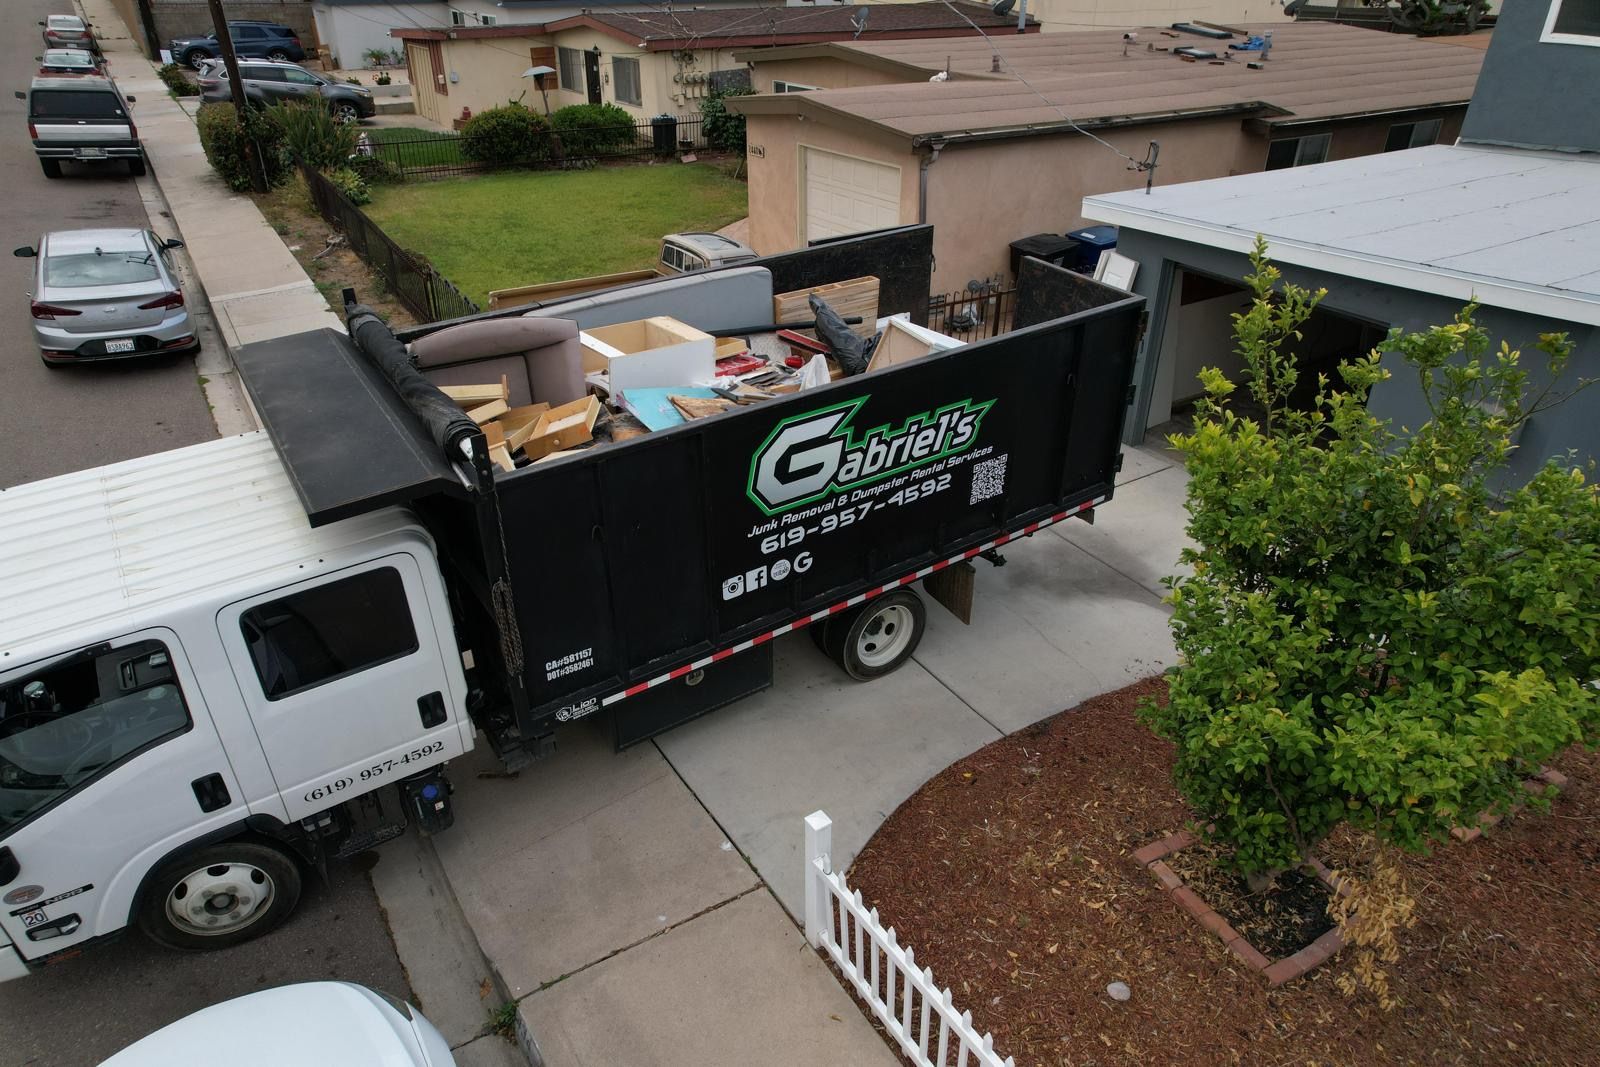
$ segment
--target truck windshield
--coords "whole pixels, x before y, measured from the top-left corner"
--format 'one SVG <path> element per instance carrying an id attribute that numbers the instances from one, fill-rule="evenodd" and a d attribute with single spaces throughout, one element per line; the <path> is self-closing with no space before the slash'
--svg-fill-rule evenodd
<path id="1" fill-rule="evenodd" d="M 166 645 L 148 640 L 98 653 L 69 657 L 38 671 L 21 673 L 0 684 L 0 838 L 38 813 L 161 740 L 186 730 L 191 722 Z"/>
<path id="2" fill-rule="evenodd" d="M 29 102 L 31 118 L 35 120 L 60 118 L 85 119 L 99 119 L 122 118 L 124 113 L 121 103 L 114 93 L 103 90 L 37 90 L 31 94 Z"/>

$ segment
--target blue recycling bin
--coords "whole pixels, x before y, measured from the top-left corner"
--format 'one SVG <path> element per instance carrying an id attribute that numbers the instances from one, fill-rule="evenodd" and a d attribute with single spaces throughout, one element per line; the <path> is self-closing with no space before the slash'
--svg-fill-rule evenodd
<path id="1" fill-rule="evenodd" d="M 1069 232 L 1064 236 L 1078 242 L 1076 263 L 1071 265 L 1071 269 L 1083 273 L 1093 273 L 1102 252 L 1114 248 L 1117 243 L 1117 228 L 1109 225 L 1087 227 Z"/>

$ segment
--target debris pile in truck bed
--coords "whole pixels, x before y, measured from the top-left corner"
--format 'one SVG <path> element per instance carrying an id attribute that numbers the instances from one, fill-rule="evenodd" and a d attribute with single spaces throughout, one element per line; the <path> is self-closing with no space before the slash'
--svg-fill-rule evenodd
<path id="1" fill-rule="evenodd" d="M 516 468 L 515 458 L 518 453 L 535 462 L 590 441 L 602 408 L 597 397 L 589 396 L 556 407 L 544 402 L 510 408 L 508 379 L 503 375 L 498 384 L 440 386 L 441 391 L 460 405 L 470 418 L 482 427 L 490 449 L 490 456 L 503 470 L 510 471 Z"/>

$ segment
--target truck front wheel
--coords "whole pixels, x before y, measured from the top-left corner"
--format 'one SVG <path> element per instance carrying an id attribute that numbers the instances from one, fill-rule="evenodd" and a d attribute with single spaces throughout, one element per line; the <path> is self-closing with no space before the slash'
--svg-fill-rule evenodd
<path id="1" fill-rule="evenodd" d="M 279 849 L 256 841 L 236 841 L 207 846 L 167 862 L 152 875 L 139 909 L 138 926 L 149 938 L 164 946 L 186 950 L 203 950 L 230 947 L 270 931 L 293 911 L 301 892 L 301 875 L 295 861 Z"/>
<path id="2" fill-rule="evenodd" d="M 855 680 L 866 681 L 891 673 L 910 659 L 920 641 L 926 623 L 926 611 L 921 599 L 910 589 L 897 589 L 850 610 L 831 617 L 813 629 L 813 637 L 822 651 Z"/>

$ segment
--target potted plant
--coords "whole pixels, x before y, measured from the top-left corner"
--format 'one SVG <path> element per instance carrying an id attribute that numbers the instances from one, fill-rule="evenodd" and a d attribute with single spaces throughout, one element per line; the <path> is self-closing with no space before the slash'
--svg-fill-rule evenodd
<path id="1" fill-rule="evenodd" d="M 376 48 L 371 48 L 364 51 L 363 56 L 368 66 L 375 68 L 389 66 L 391 53 L 388 49 Z"/>

